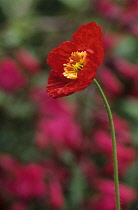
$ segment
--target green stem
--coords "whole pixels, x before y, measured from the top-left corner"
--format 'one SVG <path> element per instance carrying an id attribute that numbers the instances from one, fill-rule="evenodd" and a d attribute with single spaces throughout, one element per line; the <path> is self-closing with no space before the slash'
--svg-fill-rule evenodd
<path id="1" fill-rule="evenodd" d="M 99 92 L 102 98 L 107 111 L 110 125 L 112 141 L 113 158 L 114 170 L 114 180 L 115 188 L 116 204 L 116 210 L 120 210 L 120 203 L 119 186 L 118 169 L 117 153 L 116 142 L 115 131 L 114 126 L 113 119 L 110 107 L 105 95 L 101 87 L 96 79 L 93 80 L 98 89 Z"/>

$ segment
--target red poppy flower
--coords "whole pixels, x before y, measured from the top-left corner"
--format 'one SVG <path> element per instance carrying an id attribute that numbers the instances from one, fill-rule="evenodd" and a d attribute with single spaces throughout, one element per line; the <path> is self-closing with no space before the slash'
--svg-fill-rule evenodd
<path id="1" fill-rule="evenodd" d="M 73 35 L 71 41 L 66 41 L 49 53 L 48 57 L 47 62 L 52 68 L 48 81 L 48 84 L 46 90 L 51 97 L 56 98 L 66 96 L 78 91 L 82 90 L 89 86 L 94 78 L 98 67 L 102 61 L 104 52 L 103 51 L 103 47 L 101 27 L 97 26 L 95 22 L 92 22 L 87 24 L 82 25 Z"/>

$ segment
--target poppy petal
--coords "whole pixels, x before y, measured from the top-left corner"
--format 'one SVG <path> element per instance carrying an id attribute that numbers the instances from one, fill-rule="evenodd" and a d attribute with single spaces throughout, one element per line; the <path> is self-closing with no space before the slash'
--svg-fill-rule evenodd
<path id="1" fill-rule="evenodd" d="M 55 70 L 61 71 L 62 70 L 63 72 L 63 64 L 67 62 L 68 57 L 70 56 L 72 52 L 76 50 L 75 46 L 74 45 L 71 41 L 65 41 L 56 48 L 54 48 L 52 52 L 50 52 L 47 59 L 47 63 Z"/>
<path id="2" fill-rule="evenodd" d="M 90 22 L 92 23 L 84 24 L 74 33 L 72 37 L 72 41 L 78 49 L 83 51 L 84 49 L 89 51 L 93 51 L 93 57 L 94 55 L 96 59 L 94 60 L 98 63 L 96 64 L 99 65 L 103 59 L 104 52 L 103 50 L 103 46 L 102 33 L 101 28 L 94 22 Z"/>

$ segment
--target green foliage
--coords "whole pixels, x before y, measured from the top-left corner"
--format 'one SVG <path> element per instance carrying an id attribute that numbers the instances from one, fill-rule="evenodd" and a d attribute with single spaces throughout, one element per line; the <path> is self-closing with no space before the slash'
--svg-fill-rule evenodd
<path id="1" fill-rule="evenodd" d="M 66 5 L 70 7 L 77 9 L 75 10 L 81 10 L 79 11 L 85 10 L 88 6 L 89 1 L 87 0 L 69 0 L 71 1 L 65 0 L 60 0 L 60 2 L 62 2 Z"/>
<path id="2" fill-rule="evenodd" d="M 138 44 L 137 39 L 131 36 L 127 36 L 124 40 L 120 41 L 122 42 L 118 44 L 120 45 L 117 45 L 116 49 L 116 53 L 117 55 L 127 59 L 129 61 L 133 63 L 138 63 L 138 55 L 137 57 L 138 51 Z"/>
<path id="3" fill-rule="evenodd" d="M 127 172 L 124 178 L 125 182 L 130 186 L 137 190 L 138 188 L 137 184 L 135 183 L 138 183 L 137 181 L 138 171 L 137 171 L 138 157 L 132 166 Z"/>
<path id="4" fill-rule="evenodd" d="M 72 173 L 72 175 L 73 173 L 72 178 L 69 191 L 70 191 L 70 198 L 69 198 L 74 207 L 76 206 L 77 207 L 78 205 L 82 200 L 85 193 L 86 185 L 86 183 L 82 173 L 80 169 L 76 167 L 73 168 Z"/>

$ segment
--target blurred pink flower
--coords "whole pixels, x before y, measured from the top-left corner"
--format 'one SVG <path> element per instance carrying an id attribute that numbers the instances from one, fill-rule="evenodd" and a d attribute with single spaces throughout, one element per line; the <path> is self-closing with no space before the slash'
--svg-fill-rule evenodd
<path id="1" fill-rule="evenodd" d="M 41 68 L 40 63 L 39 61 L 26 50 L 22 48 L 16 51 L 16 58 L 17 60 L 22 66 L 23 67 L 31 73 L 35 73 L 39 72 L 40 68 Z"/>
<path id="2" fill-rule="evenodd" d="M 97 130 L 93 135 L 93 137 L 92 137 L 94 141 L 94 146 L 95 150 L 94 148 L 95 153 L 103 153 L 107 156 L 111 158 L 112 156 L 112 144 L 110 135 L 106 133 L 102 130 Z"/>
<path id="3" fill-rule="evenodd" d="M 137 23 L 136 23 L 132 25 L 130 29 L 131 33 L 137 38 L 138 38 L 138 30 Z"/>
<path id="4" fill-rule="evenodd" d="M 124 203 L 128 203 L 133 200 L 135 199 L 136 195 L 136 191 L 130 187 L 120 183 L 119 185 L 120 193 L 121 202 L 122 204 Z M 108 179 L 109 180 L 100 179 L 102 180 L 98 180 L 97 190 L 98 189 L 104 196 L 104 194 L 109 195 L 113 195 L 114 197 L 114 182 Z"/>
<path id="5" fill-rule="evenodd" d="M 116 210 L 115 202 L 114 197 L 115 196 L 109 195 L 104 195 L 100 196 L 94 199 L 96 200 L 91 202 L 89 210 L 101 210 L 99 209 L 106 210 Z"/>
<path id="6" fill-rule="evenodd" d="M 138 4 L 137 0 L 127 1 L 124 2 L 120 4 L 119 3 L 112 0 L 106 0 L 104 1 L 100 0 L 96 0 L 95 3 L 93 7 L 95 9 L 96 7 L 96 13 L 98 13 L 104 18 L 108 20 L 108 24 L 110 24 L 114 23 L 118 30 L 118 26 L 121 32 L 122 30 L 124 33 L 124 30 L 133 35 L 137 37 L 138 37 L 137 23 L 138 17 Z"/>
<path id="7" fill-rule="evenodd" d="M 76 114 L 76 108 L 73 103 L 69 102 L 68 100 L 62 99 L 57 100 L 53 99 L 46 94 L 43 89 L 39 87 L 35 87 L 31 92 L 31 99 L 36 103 L 39 116 L 39 118 L 37 124 L 37 130 L 35 138 L 35 142 L 39 149 L 45 149 L 52 146 L 54 148 L 59 151 L 66 148 L 67 149 L 76 149 L 80 148 L 82 137 L 81 131 L 78 124 L 75 122 L 74 117 Z"/>
<path id="8" fill-rule="evenodd" d="M 90 158 L 86 157 L 85 158 L 84 154 L 79 162 L 79 165 L 86 179 L 92 187 L 93 185 L 93 184 L 97 178 L 98 174 L 98 169 L 96 165 L 92 161 Z"/>
<path id="9" fill-rule="evenodd" d="M 130 25 L 132 23 L 133 25 L 133 23 L 138 16 L 137 12 L 138 8 L 138 6 L 134 5 L 130 7 L 130 4 L 128 7 L 124 8 L 124 9 L 121 14 L 120 17 L 120 22 L 121 22 L 126 25 Z"/>
<path id="10" fill-rule="evenodd" d="M 48 96 L 45 91 L 42 87 L 34 87 L 31 91 L 30 96 L 32 100 L 36 103 L 37 109 L 38 114 L 43 117 L 45 116 L 48 117 L 54 117 L 63 115 L 72 117 L 73 116 L 74 116 L 76 112 L 76 108 L 75 104 L 71 103 L 71 101 L 63 99 L 58 99 L 56 100 Z"/>
<path id="11" fill-rule="evenodd" d="M 56 208 L 57 209 L 62 209 L 64 205 L 64 199 L 62 189 L 60 183 L 56 180 L 52 180 L 52 181 L 49 185 L 49 201 L 52 207 Z"/>
<path id="12" fill-rule="evenodd" d="M 111 175 L 113 175 L 113 171 L 112 154 L 112 144 L 110 135 L 101 130 L 102 131 L 99 131 L 95 132 L 94 137 L 95 153 L 97 150 L 97 153 L 104 153 L 107 158 L 106 164 L 105 165 L 103 169 L 106 174 Z M 133 148 L 124 146 L 119 143 L 117 143 L 117 152 L 118 160 L 119 174 L 122 175 L 123 175 L 133 162 L 134 161 L 136 157 L 136 153 L 134 149 Z"/>
<path id="13" fill-rule="evenodd" d="M 2 169 L 1 172 L 1 174 L 3 170 L 4 173 L 4 175 L 6 171 L 8 173 L 6 174 L 13 173 L 17 167 L 19 167 L 19 163 L 15 160 L 16 159 L 11 156 L 12 155 L 6 154 L 0 154 L 0 168 Z"/>
<path id="14" fill-rule="evenodd" d="M 136 72 L 138 71 L 138 67 L 135 65 L 129 62 L 122 58 L 117 57 L 112 59 L 113 68 L 115 68 L 115 69 L 119 74 L 120 75 L 121 75 L 124 80 L 124 78 L 126 79 L 130 79 L 128 80 L 132 79 L 131 80 L 135 78 Z"/>
<path id="15" fill-rule="evenodd" d="M 103 34 L 103 41 L 104 47 L 105 53 L 106 51 L 105 57 L 107 57 L 107 53 L 111 53 L 111 49 L 112 51 L 116 46 L 120 40 L 120 38 L 118 34 L 117 35 L 109 32 L 108 30 L 107 32 Z"/>
<path id="16" fill-rule="evenodd" d="M 8 57 L 6 57 L 0 60 L 0 89 L 1 89 L 7 92 L 13 92 L 21 88 L 23 88 L 25 87 L 27 83 L 27 79 L 21 71 L 21 70 L 17 64 L 14 60 Z"/>
<path id="17" fill-rule="evenodd" d="M 118 5 L 114 2 L 111 0 L 101 1 L 103 0 L 99 0 L 97 1 L 96 2 L 96 6 L 97 12 L 101 15 L 102 15 L 106 18 L 110 18 L 110 20 L 116 20 L 120 14 L 120 9 Z"/>
<path id="18" fill-rule="evenodd" d="M 51 143 L 49 138 L 44 132 L 38 131 L 37 131 L 35 135 L 35 139 L 34 140 L 36 145 L 38 149 L 43 150 L 47 148 L 48 148 Z"/>
<path id="19" fill-rule="evenodd" d="M 129 32 L 137 37 L 138 37 L 138 32 L 137 34 L 138 30 L 137 28 L 138 20 L 138 1 L 136 0 L 132 0 L 127 3 L 129 4 L 126 4 L 126 7 L 124 7 L 121 13 L 119 18 L 120 22 L 124 28 L 125 27 L 127 30 L 128 28 L 128 32 Z"/>
<path id="20" fill-rule="evenodd" d="M 36 145 L 41 148 L 43 147 L 41 146 L 52 146 L 58 150 L 66 149 L 79 149 L 81 144 L 82 136 L 81 131 L 78 125 L 73 120 L 68 117 L 65 117 L 63 114 L 63 116 L 52 118 L 54 119 L 41 119 L 38 124 L 38 129 L 35 141 L 36 141 Z"/>
<path id="21" fill-rule="evenodd" d="M 114 124 L 116 133 L 117 142 L 118 142 L 123 145 L 126 145 L 124 144 L 128 145 L 132 143 L 132 136 L 130 127 L 129 122 L 116 115 L 113 116 L 114 120 Z"/>
<path id="22" fill-rule="evenodd" d="M 106 68 L 108 67 L 103 67 L 102 70 L 105 73 L 103 74 L 99 75 L 100 80 L 103 85 L 103 89 L 104 87 L 106 94 L 107 92 L 109 96 L 109 93 L 112 97 L 112 99 L 115 97 L 119 96 L 122 93 L 123 87 L 121 83 L 112 71 L 113 70 Z"/>
<path id="23" fill-rule="evenodd" d="M 132 87 L 131 87 L 129 92 L 130 96 L 131 96 L 137 99 L 136 100 L 138 99 L 138 68 L 137 71 L 135 75 L 135 77 L 132 84 Z M 129 99 L 132 100 L 134 99 Z"/>
<path id="24" fill-rule="evenodd" d="M 130 126 L 128 122 L 124 119 L 116 115 L 113 115 L 114 124 L 116 133 L 117 141 L 118 142 L 122 144 L 131 144 L 132 140 L 132 138 Z M 96 112 L 94 116 L 95 122 L 95 126 L 96 128 L 98 125 L 98 129 L 103 129 L 101 130 L 105 129 L 105 131 L 109 132 L 110 128 L 109 129 L 109 124 L 108 117 L 106 113 L 104 113 L 104 110 L 98 110 L 98 112 Z"/>
<path id="25" fill-rule="evenodd" d="M 44 172 L 46 177 L 47 183 L 53 182 L 53 180 L 57 180 L 58 182 L 62 184 L 62 186 L 66 186 L 66 184 L 69 180 L 70 176 L 70 171 L 64 166 L 62 166 L 58 161 L 56 156 L 55 159 L 51 160 L 53 159 L 45 159 L 42 161 L 42 165 L 44 169 Z"/>
<path id="26" fill-rule="evenodd" d="M 120 146 L 118 145 L 117 149 L 118 159 L 119 174 L 120 176 L 124 175 L 127 170 L 131 165 L 134 161 L 136 157 L 136 153 L 134 149 L 132 148 Z M 103 169 L 104 171 L 107 175 L 111 175 L 112 177 L 113 173 L 113 162 L 110 158 L 109 160 L 107 160 L 106 164 Z"/>
<path id="27" fill-rule="evenodd" d="M 22 203 L 20 202 L 16 202 L 18 203 L 13 204 L 11 208 L 7 209 L 10 210 L 27 210 L 26 206 Z"/>
<path id="28" fill-rule="evenodd" d="M 115 204 L 114 186 L 114 182 L 110 180 L 98 179 L 96 185 L 96 190 L 99 191 L 99 195 L 95 196 L 95 198 L 92 198 L 90 207 L 91 206 L 90 210 L 94 209 L 95 210 L 100 210 L 98 209 L 107 210 L 114 210 L 116 209 Z M 127 205 L 131 202 L 136 198 L 136 194 L 135 190 L 123 184 L 120 184 L 119 186 L 120 190 L 121 208 L 122 210 L 126 210 Z"/>
<path id="29" fill-rule="evenodd" d="M 43 169 L 41 166 L 32 163 L 26 166 L 21 166 L 15 171 L 14 178 L 9 184 L 9 189 L 11 192 L 11 193 L 24 200 L 24 199 L 27 200 L 33 198 L 43 198 L 45 194 L 45 190 L 44 176 Z"/>

